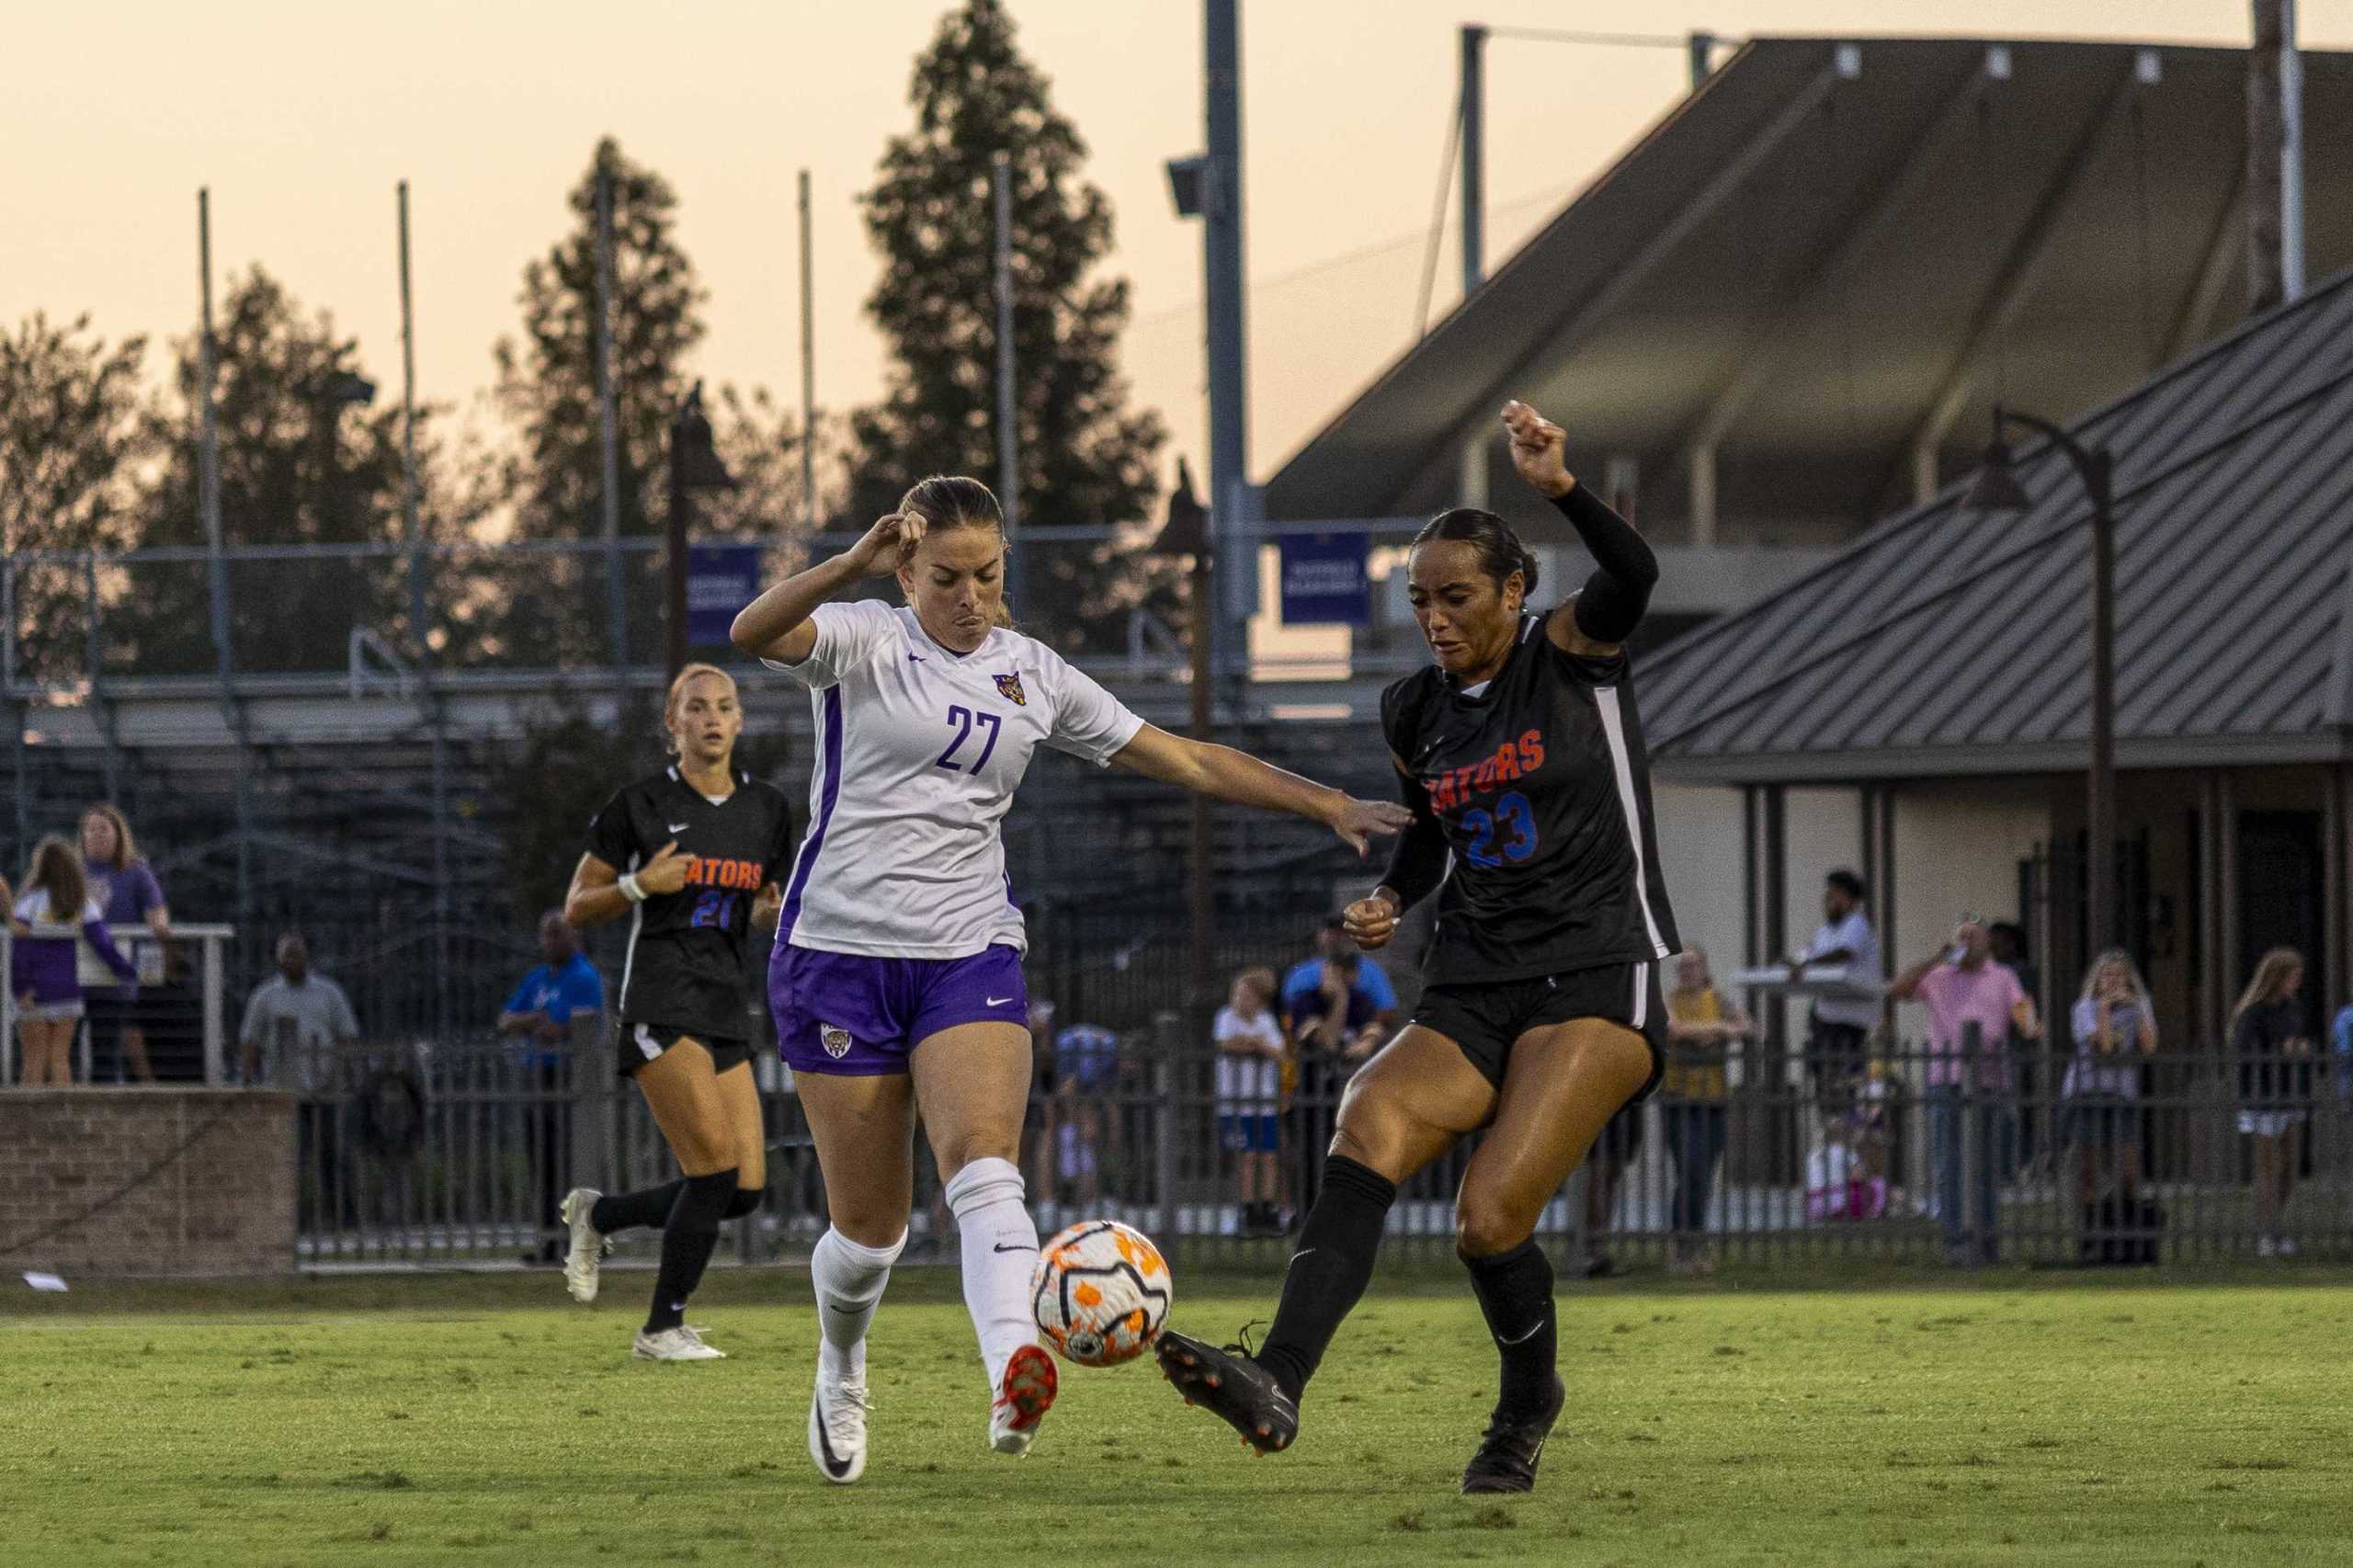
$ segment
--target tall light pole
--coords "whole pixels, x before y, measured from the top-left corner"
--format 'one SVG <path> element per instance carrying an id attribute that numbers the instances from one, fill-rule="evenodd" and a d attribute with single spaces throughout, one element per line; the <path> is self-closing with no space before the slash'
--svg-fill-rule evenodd
<path id="1" fill-rule="evenodd" d="M 2072 461 L 2088 493 L 2093 507 L 2090 559 L 2090 744 L 2086 792 L 2086 959 L 2109 949 L 2114 943 L 2116 907 L 2114 870 L 2116 844 L 2114 756 L 2112 455 L 2104 448 L 2085 446 L 2051 421 L 1995 403 L 1993 413 L 1994 436 L 1964 505 L 1988 511 L 2021 513 L 2029 503 L 2014 472 L 2004 426 L 2012 425 L 2041 433 Z"/>
<path id="2" fill-rule="evenodd" d="M 1166 168 L 1178 215 L 1203 218 L 1210 424 L 1209 515 L 1216 548 L 1216 652 L 1238 676 L 1246 654 L 1247 619 L 1254 608 L 1256 551 L 1246 543 L 1244 489 L 1247 475 L 1246 349 L 1238 0 L 1204 0 L 1207 152 L 1168 162 Z"/>

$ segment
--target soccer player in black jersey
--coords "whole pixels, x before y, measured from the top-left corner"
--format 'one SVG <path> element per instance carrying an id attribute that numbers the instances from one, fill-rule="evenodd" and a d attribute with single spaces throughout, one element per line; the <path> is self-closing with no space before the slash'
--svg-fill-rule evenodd
<path id="1" fill-rule="evenodd" d="M 1563 510 L 1597 564 L 1581 594 L 1545 614 L 1527 612 L 1537 564 L 1500 517 L 1471 507 L 1442 512 L 1415 537 L 1409 597 L 1437 662 L 1384 693 L 1383 727 L 1413 815 L 1381 886 L 1346 911 L 1348 932 L 1366 949 L 1385 944 L 1405 908 L 1437 890 L 1438 918 L 1414 1018 L 1347 1087 L 1319 1197 L 1302 1228 L 1270 1333 L 1255 1356 L 1169 1332 L 1158 1344 L 1163 1369 L 1188 1398 L 1224 1417 L 1261 1454 L 1288 1448 L 1299 1430 L 1298 1401 L 1335 1333 L 1365 1288 L 1395 1187 L 1472 1131 L 1488 1131 L 1463 1176 L 1457 1204 L 1458 1245 L 1502 1361 L 1500 1399 L 1461 1484 L 1465 1493 L 1528 1491 L 1565 1392 L 1556 1372 L 1552 1266 L 1531 1239 L 1539 1216 L 1615 1111 L 1648 1092 L 1659 1077 L 1666 1023 L 1656 967 L 1678 948 L 1659 869 L 1644 753 L 1623 643 L 1640 622 L 1657 574 L 1654 554 L 1633 528 L 1566 472 L 1563 431 L 1517 401 L 1503 410 L 1518 473 Z"/>
<path id="2" fill-rule="evenodd" d="M 722 1221 L 753 1212 L 766 1189 L 764 1122 L 751 1062 L 747 939 L 753 927 L 774 928 L 780 902 L 777 880 L 795 847 L 790 809 L 783 792 L 733 767 L 732 754 L 743 720 L 734 681 L 715 666 L 697 664 L 684 667 L 670 687 L 665 716 L 676 762 L 620 790 L 594 820 L 566 901 L 564 916 L 578 927 L 629 915 L 631 925 L 619 1005 L 620 1072 L 634 1078 L 684 1175 L 655 1188 L 612 1196 L 575 1187 L 562 1207 L 572 1235 L 565 1278 L 575 1300 L 594 1301 L 607 1235 L 630 1226 L 660 1225 L 665 1231 L 651 1312 L 632 1348 L 636 1358 L 665 1361 L 724 1358 L 683 1321 L 684 1306 L 709 1261 Z"/>

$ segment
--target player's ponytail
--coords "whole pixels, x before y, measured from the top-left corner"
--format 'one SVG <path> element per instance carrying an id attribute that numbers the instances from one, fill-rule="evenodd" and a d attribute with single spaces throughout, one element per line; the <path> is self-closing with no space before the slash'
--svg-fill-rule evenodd
<path id="1" fill-rule="evenodd" d="M 1538 586 L 1540 569 L 1536 555 L 1524 545 L 1515 531 L 1495 514 L 1477 507 L 1455 507 L 1438 514 L 1417 532 L 1411 543 L 1415 546 L 1439 540 L 1468 542 L 1475 548 L 1483 572 L 1491 577 L 1500 591 L 1511 574 L 1518 572 L 1523 579 L 1523 602 L 1532 600 Z"/>

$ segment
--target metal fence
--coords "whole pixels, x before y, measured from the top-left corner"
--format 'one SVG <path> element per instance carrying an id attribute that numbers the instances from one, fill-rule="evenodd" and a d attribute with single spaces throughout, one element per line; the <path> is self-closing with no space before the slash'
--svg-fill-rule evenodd
<path id="1" fill-rule="evenodd" d="M 2041 1051 L 1950 1056 L 1899 1046 L 1855 1074 L 1761 1045 L 1714 1063 L 1683 1063 L 1652 1100 L 1621 1113 L 1547 1209 L 1538 1230 L 1567 1271 L 1871 1258 L 1971 1267 L 2353 1256 L 2353 1081 L 2323 1060 L 2284 1072 L 2252 1103 L 2248 1065 L 2210 1050 L 2125 1060 L 2091 1080 Z M 611 1190 L 665 1180 L 676 1172 L 634 1089 L 611 1073 L 608 1046 L 543 1054 L 537 1048 L 477 1041 L 450 1048 L 329 1051 L 301 1071 L 300 1262 L 313 1264 L 517 1260 L 559 1244 L 553 1204 L 574 1183 Z M 1275 1103 L 1220 1101 L 1212 1051 L 1168 1016 L 1123 1038 L 1115 1062 L 1055 1073 L 1042 1057 L 1020 1154 L 1040 1232 L 1091 1215 L 1120 1217 L 1148 1230 L 1180 1260 L 1279 1261 L 1288 1243 L 1250 1224 L 1236 1190 L 1235 1119 L 1272 1117 L 1282 1203 L 1292 1218 L 1312 1200 L 1347 1070 L 1311 1059 Z M 721 1256 L 766 1262 L 801 1256 L 824 1226 L 822 1189 L 790 1076 L 770 1058 L 757 1063 L 768 1116 L 768 1200 L 759 1213 L 731 1224 Z M 1391 1218 L 1391 1252 L 1442 1258 L 1452 1249 L 1453 1196 L 1474 1139 L 1405 1184 Z M 913 1256 L 942 1244 L 949 1226 L 927 1158 L 919 1150 Z M 627 1244 L 650 1258 L 656 1238 L 649 1231 Z"/>
<path id="2" fill-rule="evenodd" d="M 186 924 L 174 926 L 170 943 L 158 942 L 144 925 L 109 926 L 109 936 L 140 970 L 141 982 L 129 1005 L 103 1017 L 87 1016 L 77 1020 L 70 1062 L 75 1083 L 126 1083 L 137 1076 L 137 1064 L 142 1058 L 153 1078 L 163 1082 L 222 1084 L 228 1060 L 228 949 L 237 933 L 224 925 Z M 16 972 L 15 933 L 0 922 L 0 972 L 12 976 L 11 984 L 0 988 L 0 1087 L 21 1081 L 17 1024 L 19 1003 L 13 979 Z M 79 926 L 41 925 L 28 926 L 24 939 L 80 942 Z M 113 998 L 114 975 L 102 968 L 92 971 L 93 956 L 80 965 L 85 983 L 99 986 L 102 998 Z"/>

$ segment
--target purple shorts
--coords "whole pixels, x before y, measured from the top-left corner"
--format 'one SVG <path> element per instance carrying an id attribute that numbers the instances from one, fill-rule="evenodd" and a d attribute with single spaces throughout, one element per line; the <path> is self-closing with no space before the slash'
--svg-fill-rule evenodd
<path id="1" fill-rule="evenodd" d="M 980 954 L 958 960 L 918 960 L 842 954 L 799 948 L 788 943 L 773 950 L 768 977 L 770 1011 L 777 1023 L 782 1060 L 796 1073 L 846 1075 L 904 1074 L 914 1047 L 931 1036 L 959 1025 L 987 1021 L 1027 1028 L 1028 1000 L 1019 954 L 1010 946 L 995 945 Z"/>

